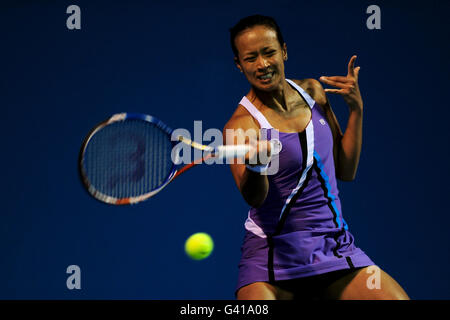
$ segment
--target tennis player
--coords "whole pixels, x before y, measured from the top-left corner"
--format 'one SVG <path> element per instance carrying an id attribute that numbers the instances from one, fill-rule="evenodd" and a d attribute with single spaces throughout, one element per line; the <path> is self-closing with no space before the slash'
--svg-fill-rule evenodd
<path id="1" fill-rule="evenodd" d="M 277 24 L 273 18 L 257 15 L 243 18 L 229 31 L 236 66 L 245 76 L 251 87 L 247 95 L 243 97 L 231 118 L 224 127 L 224 138 L 228 129 L 244 132 L 250 129 L 265 133 L 267 140 L 259 139 L 258 146 L 261 154 L 269 151 L 271 145 L 267 141 L 276 135 L 281 146 L 277 159 L 279 168 L 275 174 L 267 174 L 267 163 L 231 164 L 231 171 L 242 196 L 251 207 L 245 225 L 246 231 L 242 250 L 236 294 L 239 299 L 409 299 L 402 287 L 386 273 L 377 267 L 365 252 L 356 246 L 355 240 L 342 214 L 336 179 L 351 181 L 355 178 L 361 150 L 363 105 L 358 84 L 359 67 L 354 68 L 356 55 L 350 59 L 347 76 L 321 77 L 321 82 L 336 88 L 324 90 L 320 82 L 314 79 L 292 80 L 285 78 L 284 62 L 288 59 L 287 47 Z M 327 99 L 326 92 L 338 94 L 343 97 L 349 109 L 349 117 L 344 135 Z M 225 139 L 224 144 L 234 144 L 235 140 Z"/>

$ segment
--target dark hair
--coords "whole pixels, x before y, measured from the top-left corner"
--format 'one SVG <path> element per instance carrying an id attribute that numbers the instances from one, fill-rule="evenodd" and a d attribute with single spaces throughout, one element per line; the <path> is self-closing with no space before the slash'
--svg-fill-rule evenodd
<path id="1" fill-rule="evenodd" d="M 274 18 L 266 16 L 258 15 L 253 15 L 244 18 L 239 21 L 236 25 L 229 29 L 230 33 L 230 41 L 233 52 L 235 57 L 238 57 L 238 51 L 235 45 L 235 39 L 238 34 L 246 29 L 250 28 L 257 25 L 262 25 L 274 30 L 276 33 L 278 41 L 283 48 L 284 40 L 279 27 Z"/>

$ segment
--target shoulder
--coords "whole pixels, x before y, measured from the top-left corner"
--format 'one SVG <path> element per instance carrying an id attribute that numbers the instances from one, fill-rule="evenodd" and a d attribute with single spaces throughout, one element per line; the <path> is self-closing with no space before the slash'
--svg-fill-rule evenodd
<path id="1" fill-rule="evenodd" d="M 250 129 L 254 130 L 259 131 L 259 127 L 254 119 L 246 109 L 242 105 L 238 105 L 235 111 L 231 117 L 225 125 L 223 129 L 224 134 L 226 130 L 235 130 L 242 129 L 244 132 Z"/>
<path id="2" fill-rule="evenodd" d="M 224 129 L 230 128 L 231 129 L 235 129 L 240 128 L 246 130 L 246 129 L 258 127 L 255 122 L 253 118 L 250 114 L 242 105 L 238 105 L 238 106 L 233 114 L 226 124 L 225 123 Z"/>
<path id="3" fill-rule="evenodd" d="M 294 82 L 305 90 L 319 105 L 324 106 L 328 103 L 327 102 L 326 94 L 321 83 L 317 80 L 312 78 L 306 78 L 308 79 L 295 80 L 297 79 L 292 79 Z"/>

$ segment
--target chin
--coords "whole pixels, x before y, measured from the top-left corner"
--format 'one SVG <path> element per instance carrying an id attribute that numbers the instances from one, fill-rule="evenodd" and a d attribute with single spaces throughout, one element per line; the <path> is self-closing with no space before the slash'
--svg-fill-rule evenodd
<path id="1" fill-rule="evenodd" d="M 253 86 L 259 90 L 262 91 L 268 92 L 276 90 L 280 88 L 282 88 L 282 77 L 279 76 L 279 74 L 275 74 L 277 75 L 271 79 L 273 80 L 269 83 L 265 84 L 261 84 L 259 81 L 259 79 L 255 79 L 253 83 Z"/>
<path id="2" fill-rule="evenodd" d="M 261 83 L 254 83 L 253 85 L 257 90 L 262 91 L 268 92 L 276 90 L 279 87 L 280 83 L 278 82 L 274 82 L 264 85 L 259 84 Z"/>

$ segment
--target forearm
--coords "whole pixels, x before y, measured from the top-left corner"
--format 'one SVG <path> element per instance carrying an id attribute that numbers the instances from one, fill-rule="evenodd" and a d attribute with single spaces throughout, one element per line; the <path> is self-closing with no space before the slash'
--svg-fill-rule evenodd
<path id="1" fill-rule="evenodd" d="M 264 202 L 268 192 L 269 186 L 268 182 L 267 175 L 262 174 L 245 169 L 242 176 L 241 182 L 239 188 L 244 199 L 249 205 L 255 208 L 261 206 Z"/>
<path id="2" fill-rule="evenodd" d="M 338 159 L 337 168 L 338 178 L 342 180 L 349 181 L 355 178 L 359 162 L 362 145 L 362 123 L 363 113 L 362 108 L 351 108 L 346 129 L 344 134 L 340 140 L 338 151 Z"/>

